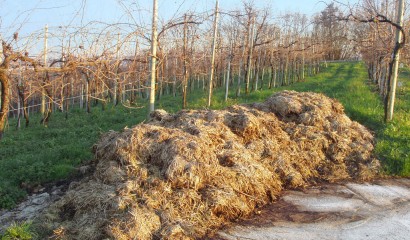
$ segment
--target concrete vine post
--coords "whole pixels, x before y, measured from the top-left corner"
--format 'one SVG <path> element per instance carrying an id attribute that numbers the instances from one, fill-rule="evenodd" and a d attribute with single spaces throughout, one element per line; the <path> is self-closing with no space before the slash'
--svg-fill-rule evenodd
<path id="1" fill-rule="evenodd" d="M 116 70 L 114 82 L 113 99 L 113 105 L 116 106 L 118 105 L 119 97 L 117 93 L 118 93 L 119 74 L 119 70 L 120 66 L 119 62 L 120 60 L 119 61 L 120 52 L 119 54 L 120 48 L 120 33 L 118 33 L 117 36 L 116 53 Z"/>
<path id="2" fill-rule="evenodd" d="M 248 37 L 249 37 L 249 47 L 247 61 L 247 65 L 245 81 L 245 94 L 248 95 L 249 93 L 250 81 L 250 77 L 252 69 L 252 65 L 253 49 L 255 29 L 255 18 L 252 18 L 250 25 L 251 24 L 252 24 L 250 34 Z"/>
<path id="3" fill-rule="evenodd" d="M 231 63 L 233 59 L 233 41 L 234 36 L 232 36 L 231 40 L 230 38 L 230 43 L 228 59 L 227 74 L 225 85 L 225 98 L 224 96 L 225 103 L 228 99 L 229 89 L 230 80 L 231 64 Z M 235 33 L 234 35 L 236 35 Z"/>
<path id="4" fill-rule="evenodd" d="M 153 11 L 152 26 L 151 47 L 151 66 L 150 85 L 150 89 L 149 108 L 149 112 L 153 112 L 155 109 L 155 95 L 156 75 L 156 61 L 157 41 L 157 25 L 158 11 L 158 7 L 157 0 L 153 0 Z"/>
<path id="5" fill-rule="evenodd" d="M 215 63 L 215 52 L 217 36 L 218 15 L 218 0 L 216 1 L 215 12 L 215 13 L 213 29 L 213 42 L 212 47 L 211 66 L 211 72 L 209 81 L 208 92 L 208 107 L 212 106 L 211 105 L 212 94 L 213 82 L 214 73 Z"/>
<path id="6" fill-rule="evenodd" d="M 183 85 L 182 87 L 183 95 L 182 107 L 184 110 L 187 106 L 187 93 L 188 77 L 189 79 L 188 73 L 188 69 L 187 65 L 188 65 L 187 47 L 188 29 L 187 20 L 187 16 L 185 13 L 184 17 L 183 40 Z"/>
<path id="7" fill-rule="evenodd" d="M 48 40 L 48 25 L 45 26 L 44 39 L 44 67 L 47 67 L 47 58 Z M 41 114 L 44 115 L 45 113 L 45 97 L 46 95 L 45 90 L 43 85 L 42 90 L 41 107 Z"/>
<path id="8" fill-rule="evenodd" d="M 396 38 L 395 40 L 397 51 L 396 53 L 393 53 L 393 72 L 391 78 L 390 86 L 388 86 L 389 89 L 387 98 L 387 107 L 385 117 L 385 121 L 387 122 L 392 120 L 393 118 L 394 107 L 396 90 L 398 73 L 399 66 L 400 52 L 400 46 L 402 42 L 402 30 L 398 28 L 396 28 Z M 402 27 L 403 26 L 404 0 L 399 0 L 398 3 L 397 22 L 398 26 Z"/>
<path id="9" fill-rule="evenodd" d="M 241 91 L 241 75 L 243 67 L 243 59 L 245 55 L 245 51 L 246 49 L 245 45 L 246 41 L 245 38 L 243 38 L 242 43 L 242 52 L 240 58 L 238 73 L 237 86 L 236 97 L 240 97 Z"/>

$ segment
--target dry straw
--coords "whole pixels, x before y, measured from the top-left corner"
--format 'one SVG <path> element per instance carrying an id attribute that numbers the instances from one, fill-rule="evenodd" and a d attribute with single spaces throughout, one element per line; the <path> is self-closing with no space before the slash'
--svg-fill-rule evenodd
<path id="1" fill-rule="evenodd" d="M 110 132 L 104 135 L 94 149 L 96 165 L 94 175 L 71 187 L 63 198 L 52 207 L 48 215 L 49 224 L 55 231 L 55 238 L 70 239 L 196 239 L 212 233 L 226 223 L 253 213 L 255 209 L 274 201 L 283 188 L 297 188 L 324 181 L 331 182 L 348 179 L 365 180 L 373 178 L 378 173 L 379 163 L 372 155 L 373 139 L 371 133 L 358 123 L 352 121 L 345 115 L 341 104 L 320 94 L 285 91 L 272 96 L 262 103 L 235 106 L 219 111 L 206 110 L 196 111 L 182 111 L 174 115 L 169 114 L 162 110 L 153 113 L 151 121 L 120 132 Z"/>

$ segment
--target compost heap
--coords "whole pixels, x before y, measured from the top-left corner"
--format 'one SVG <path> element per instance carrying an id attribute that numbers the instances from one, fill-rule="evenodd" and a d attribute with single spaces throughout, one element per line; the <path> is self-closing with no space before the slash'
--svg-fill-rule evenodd
<path id="1" fill-rule="evenodd" d="M 297 188 L 323 181 L 330 182 L 349 179 L 368 180 L 378 174 L 379 162 L 372 156 L 373 136 L 366 128 L 346 116 L 340 103 L 321 94 L 284 91 L 270 97 L 263 103 L 232 106 L 225 110 L 195 110 L 169 114 L 162 110 L 151 113 L 152 120 L 121 132 L 112 131 L 104 135 L 94 148 L 96 167 L 92 176 L 71 187 L 65 196 L 52 207 L 54 213 L 48 216 L 56 238 L 71 239 L 188 239 L 203 237 L 213 232 L 226 223 L 250 214 L 260 207 L 274 200 L 284 188 Z"/>

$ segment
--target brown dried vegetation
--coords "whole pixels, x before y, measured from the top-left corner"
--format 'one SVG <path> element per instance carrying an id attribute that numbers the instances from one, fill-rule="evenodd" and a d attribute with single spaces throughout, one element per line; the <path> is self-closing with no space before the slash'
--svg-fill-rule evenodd
<path id="1" fill-rule="evenodd" d="M 65 239 L 188 239 L 199 238 L 211 233 L 226 223 L 250 214 L 258 207 L 265 205 L 274 200 L 284 188 L 299 188 L 322 181 L 331 182 L 348 179 L 365 180 L 373 178 L 378 173 L 379 163 L 372 155 L 373 139 L 371 133 L 358 123 L 352 121 L 345 115 L 341 104 L 320 94 L 285 91 L 272 96 L 262 103 L 235 106 L 219 111 L 208 110 L 182 111 L 173 115 L 160 110 L 153 112 L 151 121 L 120 132 L 110 132 L 104 135 L 94 149 L 96 165 L 94 175 L 71 187 L 65 196 L 53 206 L 47 216 L 56 238 Z"/>

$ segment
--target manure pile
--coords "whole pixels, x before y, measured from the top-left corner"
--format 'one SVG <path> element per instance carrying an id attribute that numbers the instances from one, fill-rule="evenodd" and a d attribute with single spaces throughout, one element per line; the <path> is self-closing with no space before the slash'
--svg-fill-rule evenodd
<path id="1" fill-rule="evenodd" d="M 372 179 L 379 171 L 379 162 L 372 156 L 373 136 L 366 128 L 346 116 L 340 103 L 321 94 L 284 91 L 269 97 L 265 102 L 233 106 L 220 111 L 206 110 L 184 111 L 171 115 L 160 109 L 151 115 L 152 120 L 121 132 L 110 132 L 104 135 L 95 147 L 95 171 L 92 176 L 72 186 L 65 196 L 52 207 L 47 217 L 57 239 L 193 239 L 202 237 L 213 232 L 226 223 L 253 213 L 255 209 L 275 200 L 283 188 L 298 188 L 324 181 L 329 182 L 348 179 L 361 180 Z"/>

